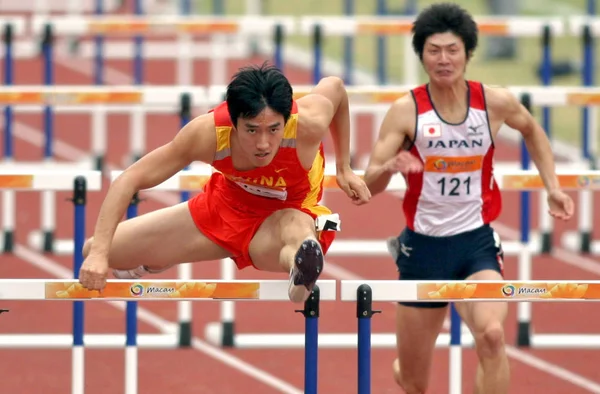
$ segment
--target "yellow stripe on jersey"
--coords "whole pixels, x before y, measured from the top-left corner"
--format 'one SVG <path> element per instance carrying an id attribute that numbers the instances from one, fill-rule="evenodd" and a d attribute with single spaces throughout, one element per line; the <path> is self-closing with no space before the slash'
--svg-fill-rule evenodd
<path id="1" fill-rule="evenodd" d="M 302 204 L 302 208 L 305 208 L 317 215 L 331 214 L 332 212 L 326 207 L 317 205 L 320 192 L 321 192 L 321 183 L 324 177 L 324 170 L 323 166 L 324 162 L 324 158 L 319 150 L 312 164 L 311 170 L 308 172 L 307 176 L 310 187 L 310 191 L 306 197 Z"/>
<path id="2" fill-rule="evenodd" d="M 284 131 L 283 139 L 295 139 L 297 135 L 297 130 L 298 114 L 291 114 L 290 119 L 289 117 L 288 121 L 285 126 Z"/>
<path id="3" fill-rule="evenodd" d="M 225 149 L 229 148 L 229 137 L 231 129 L 231 127 L 227 126 L 217 126 L 216 128 L 217 140 L 217 152 L 221 151 Z"/>

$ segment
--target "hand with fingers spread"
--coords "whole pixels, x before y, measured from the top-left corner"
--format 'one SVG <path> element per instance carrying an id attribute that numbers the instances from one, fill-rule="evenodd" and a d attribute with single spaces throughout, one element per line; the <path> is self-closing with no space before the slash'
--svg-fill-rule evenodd
<path id="1" fill-rule="evenodd" d="M 549 214 L 556 219 L 569 220 L 574 213 L 574 203 L 572 199 L 565 193 L 560 190 L 556 189 L 549 192 L 547 199 L 549 207 Z"/>
<path id="2" fill-rule="evenodd" d="M 355 174 L 353 170 L 349 167 L 337 171 L 336 180 L 338 185 L 352 201 L 356 205 L 362 205 L 367 203 L 371 197 L 370 191 L 361 177 Z"/>
<path id="3" fill-rule="evenodd" d="M 105 286 L 108 272 L 108 262 L 106 256 L 100 255 L 89 254 L 84 261 L 79 273 L 79 281 L 82 285 L 84 287 L 89 290 L 97 290 L 101 291 Z"/>
<path id="4" fill-rule="evenodd" d="M 391 173 L 395 173 L 399 172 L 403 174 L 414 173 L 423 171 L 423 165 L 421 161 L 411 153 L 407 151 L 401 151 L 395 156 L 384 164 L 385 170 Z"/>

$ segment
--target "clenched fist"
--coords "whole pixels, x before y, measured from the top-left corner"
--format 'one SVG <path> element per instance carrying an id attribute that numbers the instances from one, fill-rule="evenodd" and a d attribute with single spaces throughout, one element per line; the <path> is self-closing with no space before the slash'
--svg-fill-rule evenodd
<path id="1" fill-rule="evenodd" d="M 90 254 L 84 261 L 79 273 L 79 281 L 85 289 L 94 290 L 101 290 L 105 287 L 108 271 L 108 262 L 107 257 L 99 255 L 94 255 Z"/>
<path id="2" fill-rule="evenodd" d="M 421 161 L 411 153 L 407 151 L 401 151 L 394 157 L 386 162 L 384 165 L 385 170 L 391 173 L 395 173 L 399 172 L 404 174 L 420 172 L 423 171 L 423 165 Z"/>

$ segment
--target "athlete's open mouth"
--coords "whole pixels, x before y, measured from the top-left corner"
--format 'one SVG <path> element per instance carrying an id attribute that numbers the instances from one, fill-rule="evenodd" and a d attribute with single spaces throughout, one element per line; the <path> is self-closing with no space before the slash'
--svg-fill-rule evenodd
<path id="1" fill-rule="evenodd" d="M 269 152 L 265 152 L 267 153 L 258 153 L 254 155 L 258 158 L 264 158 L 268 156 L 269 154 Z"/>

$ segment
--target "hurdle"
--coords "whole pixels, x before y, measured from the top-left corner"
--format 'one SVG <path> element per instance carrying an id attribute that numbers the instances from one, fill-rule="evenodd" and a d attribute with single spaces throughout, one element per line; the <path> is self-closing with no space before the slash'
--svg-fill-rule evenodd
<path id="1" fill-rule="evenodd" d="M 74 218 L 73 241 L 75 250 L 82 250 L 85 239 L 85 210 L 88 191 L 98 191 L 102 189 L 102 173 L 94 170 L 66 170 L 46 169 L 42 168 L 35 170 L 25 167 L 12 166 L 0 168 L 0 189 L 5 190 L 11 190 L 15 192 L 66 191 L 73 191 L 72 200 L 74 207 Z M 76 346 L 99 347 L 119 347 L 125 344 L 125 335 L 114 334 L 104 335 L 97 334 L 83 335 L 83 305 L 75 303 L 74 307 L 73 334 L 30 334 L 0 335 L 0 348 L 70 348 L 74 340 Z M 176 335 L 162 335 L 149 334 L 137 336 L 141 346 L 158 348 L 163 347 L 175 347 L 178 343 Z M 73 253 L 73 265 L 74 278 L 78 278 L 79 270 L 83 260 L 82 253 Z M 74 357 L 80 357 L 79 350 L 74 349 Z"/>
<path id="2" fill-rule="evenodd" d="M 236 334 L 234 328 L 234 306 L 232 302 L 221 304 L 221 321 L 210 323 L 204 328 L 207 341 L 216 345 L 243 348 L 293 348 L 302 346 L 302 335 L 269 333 L 259 334 Z M 505 169 L 496 173 L 495 177 L 500 189 L 506 191 L 538 191 L 545 188 L 536 170 Z M 146 190 L 195 191 L 201 190 L 210 177 L 212 170 L 209 165 L 203 168 L 197 168 L 181 171 L 158 185 Z M 385 256 L 389 254 L 385 241 L 339 240 L 332 245 L 328 253 L 328 257 L 341 256 Z M 565 190 L 588 190 L 600 188 L 600 171 L 583 171 L 575 169 L 558 169 L 559 185 Z M 502 242 L 502 248 L 506 256 L 518 256 L 519 280 L 530 280 L 532 256 L 537 249 L 529 242 Z M 352 334 L 332 333 L 324 333 L 319 336 L 319 347 L 328 348 L 353 347 L 356 343 L 356 336 Z M 376 347 L 395 347 L 395 337 L 391 334 L 373 334 L 373 342 Z M 232 280 L 234 276 L 234 269 L 229 259 L 221 260 L 222 279 Z M 399 191 L 407 189 L 402 176 L 397 174 L 392 179 L 386 191 Z M 565 335 L 562 345 L 560 341 L 546 346 L 568 346 L 571 342 L 583 344 L 581 336 Z M 326 189 L 336 189 L 335 173 L 326 173 L 323 184 Z M 586 346 L 600 346 L 600 336 L 585 337 Z M 530 319 L 531 311 L 529 304 L 522 303 L 523 307 L 519 312 L 520 318 L 524 316 Z M 437 339 L 436 346 L 443 347 L 448 341 L 448 334 L 442 334 Z M 469 346 L 473 344 L 472 336 L 465 332 L 462 342 Z M 112 183 L 121 175 L 123 171 L 111 171 Z M 191 316 L 191 311 L 180 312 L 180 316 Z M 527 334 L 531 336 L 529 320 L 527 320 Z M 184 321 L 181 331 L 192 322 Z M 521 330 L 523 322 L 521 318 L 518 325 Z M 363 175 L 363 171 L 355 171 L 358 175 Z M 542 344 L 532 341 L 534 346 Z"/>
<path id="3" fill-rule="evenodd" d="M 147 301 L 174 301 L 178 302 L 235 300 L 244 302 L 255 301 L 289 301 L 287 292 L 288 280 L 233 281 L 213 280 L 164 280 L 138 281 L 108 280 L 102 293 L 85 289 L 77 280 L 17 279 L 0 279 L 0 300 L 20 300 L 71 301 L 81 317 L 80 323 L 75 322 L 72 370 L 72 394 L 84 394 L 84 346 L 88 346 L 83 331 L 83 302 L 96 301 L 124 301 L 129 304 Z M 336 281 L 318 281 L 304 305 L 304 309 L 295 311 L 302 313 L 305 319 L 305 372 L 304 381 L 306 393 L 316 394 L 318 378 L 318 349 L 317 345 L 318 331 L 319 307 L 320 302 L 337 300 Z M 136 321 L 133 315 L 133 321 L 127 320 L 127 328 L 125 372 L 125 394 L 134 394 L 138 393 L 137 360 L 138 338 Z"/>
<path id="4" fill-rule="evenodd" d="M 75 106 L 80 105 L 92 108 L 96 104 L 110 103 L 106 106 L 138 105 L 151 108 L 180 100 L 188 95 L 187 106 L 201 105 L 208 106 L 221 102 L 225 86 L 213 86 L 208 89 L 201 88 L 187 89 L 183 87 L 137 87 L 121 86 L 108 88 L 103 87 L 62 86 L 53 88 L 34 86 L 29 87 L 8 87 L 0 90 L 0 102 L 18 103 L 22 105 L 34 105 L 42 103 L 49 103 Z M 567 86 L 563 87 L 521 86 L 512 86 L 507 88 L 530 107 L 542 103 L 549 106 L 560 105 L 596 105 L 600 92 L 599 88 Z M 403 86 L 371 87 L 347 87 L 352 107 L 369 106 L 378 110 L 385 110 L 390 103 L 408 92 L 411 87 Z M 520 303 L 519 344 L 525 346 L 535 346 L 536 340 L 530 326 L 531 312 L 527 303 Z M 529 234 L 529 195 L 522 199 L 523 206 L 521 220 L 522 242 L 530 244 L 530 248 L 539 251 L 540 238 Z M 583 205 L 579 221 L 591 220 L 591 205 Z M 309 86 L 299 85 L 294 87 L 297 99 L 311 90 Z M 540 196 L 542 217 L 547 216 L 545 198 L 541 192 Z M 562 167 L 558 165 L 559 170 L 580 171 L 577 165 Z M 226 268 L 230 263 L 224 263 L 223 273 L 227 278 L 232 267 Z M 530 268 L 526 265 L 522 267 L 524 278 L 529 277 Z M 301 341 L 284 338 L 286 344 L 301 344 Z M 226 320 L 224 316 L 232 316 L 231 312 L 221 317 L 228 327 L 233 320 Z M 70 241 L 64 248 L 70 251 L 74 250 Z M 244 342 L 243 337 L 235 340 L 241 347 Z M 220 334 L 210 334 L 210 338 L 221 338 Z M 592 183 L 598 182 L 589 176 L 587 180 Z M 220 343 L 233 343 L 230 338 Z M 391 342 L 385 338 L 381 346 Z M 381 247 L 378 253 L 387 253 Z M 338 245 L 331 248 L 334 254 Z M 562 342 L 554 341 L 552 346 Z M 581 192 L 586 190 L 583 184 Z M 567 344 L 571 341 L 564 338 Z M 600 338 L 596 341 L 600 344 Z"/>
<path id="5" fill-rule="evenodd" d="M 595 45 L 594 41 L 600 34 L 600 18 L 592 16 L 571 16 L 569 20 L 570 33 L 575 36 L 580 36 L 583 44 L 583 55 L 582 81 L 585 86 L 594 86 L 595 59 L 593 49 Z M 589 163 L 590 169 L 596 169 L 598 165 L 598 149 L 597 145 L 598 137 L 597 106 L 585 106 L 582 110 L 583 131 L 582 140 L 582 148 L 583 156 Z M 593 239 L 591 217 L 586 220 L 585 226 L 580 226 L 577 232 L 566 232 L 562 238 L 562 244 L 569 250 L 583 253 L 600 254 L 600 241 Z M 579 205 L 593 205 L 593 196 L 589 193 L 580 193 L 579 198 Z"/>
<path id="6" fill-rule="evenodd" d="M 455 302 L 473 302 L 482 301 L 505 302 L 569 302 L 600 301 L 600 281 L 532 281 L 453 281 L 341 280 L 340 285 L 340 299 L 344 302 L 355 302 L 357 306 L 358 382 L 358 394 L 371 394 L 371 320 L 374 313 L 373 302 L 451 302 L 451 337 L 449 357 L 449 394 L 462 394 L 462 354 L 460 328 L 460 317 L 455 307 Z"/>

